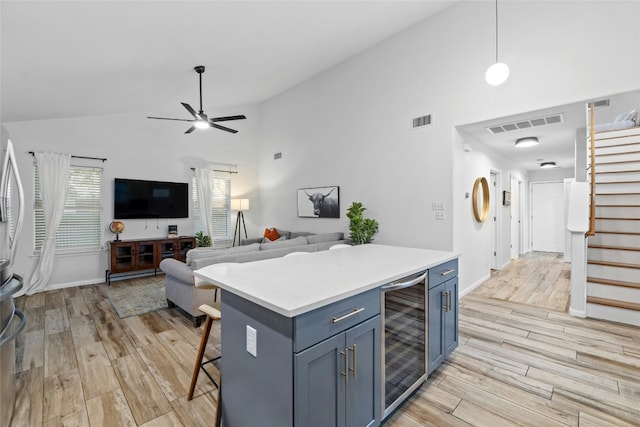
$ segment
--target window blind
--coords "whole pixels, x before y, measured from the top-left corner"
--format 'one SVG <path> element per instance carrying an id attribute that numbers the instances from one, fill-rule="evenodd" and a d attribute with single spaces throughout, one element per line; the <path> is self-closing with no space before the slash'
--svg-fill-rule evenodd
<path id="1" fill-rule="evenodd" d="M 69 176 L 65 206 L 60 225 L 57 231 L 55 239 L 56 249 L 101 249 L 102 242 L 102 168 L 71 166 Z M 45 226 L 41 192 L 37 165 L 34 169 L 35 231 L 35 250 L 41 250 L 46 231 Z"/>
<path id="2" fill-rule="evenodd" d="M 212 189 L 211 218 L 214 231 L 213 239 L 222 239 L 229 238 L 230 234 L 230 179 L 227 178 L 213 177 L 211 185 Z M 200 231 L 205 232 L 205 227 L 200 215 L 196 178 L 194 177 L 192 181 L 192 212 L 194 223 L 194 233 Z"/>

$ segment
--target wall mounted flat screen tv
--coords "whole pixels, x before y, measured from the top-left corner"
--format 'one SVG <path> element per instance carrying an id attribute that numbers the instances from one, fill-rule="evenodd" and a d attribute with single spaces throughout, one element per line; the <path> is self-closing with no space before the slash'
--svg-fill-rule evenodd
<path id="1" fill-rule="evenodd" d="M 115 178 L 114 197 L 114 219 L 140 219 L 163 218 L 188 218 L 188 184 L 184 183 L 138 180 Z"/>

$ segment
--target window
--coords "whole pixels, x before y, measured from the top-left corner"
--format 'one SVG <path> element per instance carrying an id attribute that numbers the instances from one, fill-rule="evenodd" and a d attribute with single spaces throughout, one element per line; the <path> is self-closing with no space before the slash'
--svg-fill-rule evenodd
<path id="1" fill-rule="evenodd" d="M 214 229 L 214 233 L 213 240 L 230 238 L 230 179 L 226 178 L 212 177 L 212 201 L 211 218 Z M 196 181 L 195 176 L 192 181 L 192 193 L 193 207 L 192 211 L 194 223 L 193 227 L 194 233 L 200 231 L 205 231 L 205 227 L 200 215 Z"/>
<path id="2" fill-rule="evenodd" d="M 71 166 L 67 190 L 67 196 L 61 222 L 55 237 L 55 245 L 57 250 L 80 249 L 102 249 L 102 168 Z M 34 169 L 35 229 L 35 251 L 41 250 L 45 235 L 44 214 L 37 165 Z"/>

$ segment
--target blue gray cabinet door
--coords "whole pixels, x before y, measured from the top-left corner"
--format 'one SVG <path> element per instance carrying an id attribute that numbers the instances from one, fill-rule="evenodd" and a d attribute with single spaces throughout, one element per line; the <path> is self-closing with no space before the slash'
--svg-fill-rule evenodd
<path id="1" fill-rule="evenodd" d="M 436 286 L 429 290 L 429 309 L 428 318 L 429 322 L 428 327 L 429 334 L 428 341 L 429 345 L 428 352 L 428 375 L 435 370 L 458 345 L 458 278 L 454 277 Z"/>
<path id="2" fill-rule="evenodd" d="M 444 310 L 443 317 L 443 336 L 444 358 L 446 359 L 451 352 L 457 347 L 458 343 L 458 278 L 455 278 L 445 282 L 444 294 L 447 299 L 446 303 L 447 309 Z"/>
<path id="3" fill-rule="evenodd" d="M 346 346 L 348 353 L 349 375 L 346 390 L 346 426 L 368 426 L 379 425 L 380 419 L 382 398 L 381 393 L 381 370 L 380 315 L 375 317 L 346 331 Z"/>
<path id="4" fill-rule="evenodd" d="M 345 393 L 346 383 L 343 375 L 345 368 L 345 335 L 342 333 L 325 340 L 295 355 L 294 372 L 294 390 L 295 426 L 302 426 L 316 427 L 345 426 Z"/>
<path id="5" fill-rule="evenodd" d="M 444 361 L 443 322 L 443 311 L 444 283 L 443 283 L 429 290 L 428 294 L 429 298 L 428 307 L 429 305 L 428 314 L 428 374 L 430 374 Z"/>
<path id="6" fill-rule="evenodd" d="M 355 427 L 379 424 L 381 397 L 380 374 L 380 317 L 379 315 L 323 341 L 295 355 L 294 376 L 295 426 L 300 427 L 340 427 L 344 426 Z"/>

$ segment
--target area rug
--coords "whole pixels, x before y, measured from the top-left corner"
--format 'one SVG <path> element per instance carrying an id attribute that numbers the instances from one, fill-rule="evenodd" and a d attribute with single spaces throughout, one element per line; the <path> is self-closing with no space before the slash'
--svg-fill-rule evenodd
<path id="1" fill-rule="evenodd" d="M 167 305 L 164 280 L 160 280 L 157 282 L 142 284 L 119 284 L 115 283 L 106 288 L 106 292 L 111 303 L 114 309 L 120 318 L 124 318 L 134 316 L 167 308 Z"/>

